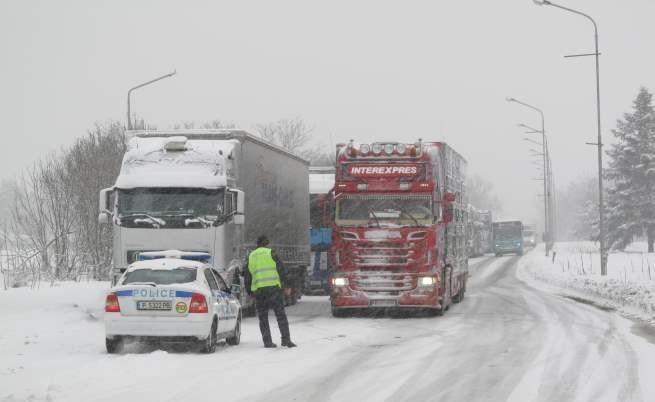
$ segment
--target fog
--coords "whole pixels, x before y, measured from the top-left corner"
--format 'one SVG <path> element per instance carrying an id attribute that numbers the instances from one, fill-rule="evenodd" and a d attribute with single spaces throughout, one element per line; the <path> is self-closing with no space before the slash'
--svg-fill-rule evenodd
<path id="1" fill-rule="evenodd" d="M 478 174 L 493 183 L 506 215 L 535 221 L 542 211 L 540 172 L 532 166 L 529 148 L 517 123 L 540 127 L 539 114 L 504 99 L 511 96 L 543 109 L 558 190 L 581 175 L 596 176 L 596 148 L 584 144 L 596 141 L 595 82 L 593 57 L 569 59 L 563 55 L 593 52 L 593 28 L 587 19 L 549 7 L 536 7 L 531 0 L 444 2 L 335 1 L 317 4 L 302 1 L 246 2 L 112 1 L 22 2 L 0 1 L 0 41 L 3 57 L 0 67 L 0 105 L 4 133 L 0 156 L 0 178 L 11 178 L 39 158 L 68 145 L 99 121 L 125 118 L 128 88 L 176 69 L 178 75 L 133 92 L 132 112 L 162 129 L 183 121 L 225 120 L 252 132 L 257 124 L 285 118 L 300 117 L 313 128 L 314 142 L 332 151 L 336 142 L 391 140 L 395 141 L 446 140 L 469 161 L 469 173 Z M 570 0 L 562 3 L 592 15 L 599 25 L 601 60 L 601 105 L 604 142 L 614 141 L 609 130 L 630 106 L 640 86 L 655 89 L 655 57 L 651 45 L 655 35 L 655 3 L 649 0 L 618 1 Z"/>

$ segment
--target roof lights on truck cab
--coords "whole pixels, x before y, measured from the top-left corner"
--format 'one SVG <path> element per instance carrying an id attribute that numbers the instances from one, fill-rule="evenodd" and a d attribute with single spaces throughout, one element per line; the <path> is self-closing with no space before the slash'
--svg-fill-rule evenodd
<path id="1" fill-rule="evenodd" d="M 346 154 L 350 157 L 363 157 L 396 156 L 404 156 L 415 157 L 421 152 L 422 144 L 420 141 L 415 144 L 387 143 L 360 144 L 357 147 L 352 140 L 346 145 Z"/>

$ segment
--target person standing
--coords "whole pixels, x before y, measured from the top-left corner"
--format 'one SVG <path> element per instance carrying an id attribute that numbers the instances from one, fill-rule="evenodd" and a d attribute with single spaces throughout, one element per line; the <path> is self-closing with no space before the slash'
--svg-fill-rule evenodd
<path id="1" fill-rule="evenodd" d="M 265 348 L 271 348 L 278 347 L 272 342 L 268 316 L 269 309 L 274 309 L 281 337 L 281 345 L 287 347 L 297 347 L 290 339 L 289 326 L 284 306 L 283 292 L 281 286 L 280 272 L 284 272 L 284 265 L 271 248 L 267 247 L 269 240 L 264 234 L 257 238 L 257 248 L 251 251 L 246 262 L 245 277 L 245 283 L 247 294 L 254 294 L 260 329 Z"/>

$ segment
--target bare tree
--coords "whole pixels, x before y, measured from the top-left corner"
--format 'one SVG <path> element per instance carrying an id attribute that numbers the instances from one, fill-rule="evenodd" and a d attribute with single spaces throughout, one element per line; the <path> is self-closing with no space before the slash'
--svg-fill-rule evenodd
<path id="1" fill-rule="evenodd" d="M 502 211 L 502 206 L 500 200 L 494 193 L 493 184 L 478 175 L 472 175 L 467 178 L 467 187 L 469 199 L 469 203 L 478 209 L 491 211 L 495 216 Z"/>
<path id="2" fill-rule="evenodd" d="M 311 138 L 311 133 L 313 129 L 307 126 L 301 118 L 297 117 L 293 119 L 283 119 L 270 123 L 257 125 L 257 132 L 262 138 L 268 141 L 287 149 L 293 153 L 299 154 L 302 147 L 306 145 Z"/>
<path id="3" fill-rule="evenodd" d="M 97 217 L 98 194 L 101 189 L 112 185 L 120 170 L 121 161 L 126 149 L 125 131 L 121 123 L 116 121 L 111 121 L 104 124 L 98 124 L 84 137 L 79 139 L 65 155 L 65 163 L 67 174 L 71 179 L 71 190 L 75 212 L 77 216 L 75 231 L 76 247 L 78 251 L 77 257 L 84 266 L 99 267 L 102 272 L 96 272 L 96 276 L 104 277 L 111 261 L 111 229 L 98 224 Z"/>

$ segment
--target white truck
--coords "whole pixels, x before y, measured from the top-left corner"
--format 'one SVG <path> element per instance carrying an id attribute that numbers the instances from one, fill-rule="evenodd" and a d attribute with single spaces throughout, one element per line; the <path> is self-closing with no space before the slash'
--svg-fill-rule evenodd
<path id="1" fill-rule="evenodd" d="M 259 235 L 266 234 L 287 268 L 285 287 L 288 304 L 293 304 L 301 295 L 310 256 L 309 217 L 308 162 L 286 150 L 241 130 L 174 130 L 170 131 L 134 131 L 129 133 L 128 150 L 124 156 L 120 172 L 114 186 L 100 191 L 100 223 L 111 224 L 113 231 L 113 257 L 112 284 L 116 281 L 129 264 L 140 259 L 139 253 L 166 250 L 178 250 L 209 253 L 211 263 L 224 277 L 228 284 L 244 284 L 238 281 L 246 257 Z M 241 302 L 246 313 L 252 310 L 252 302 L 241 292 Z"/>

